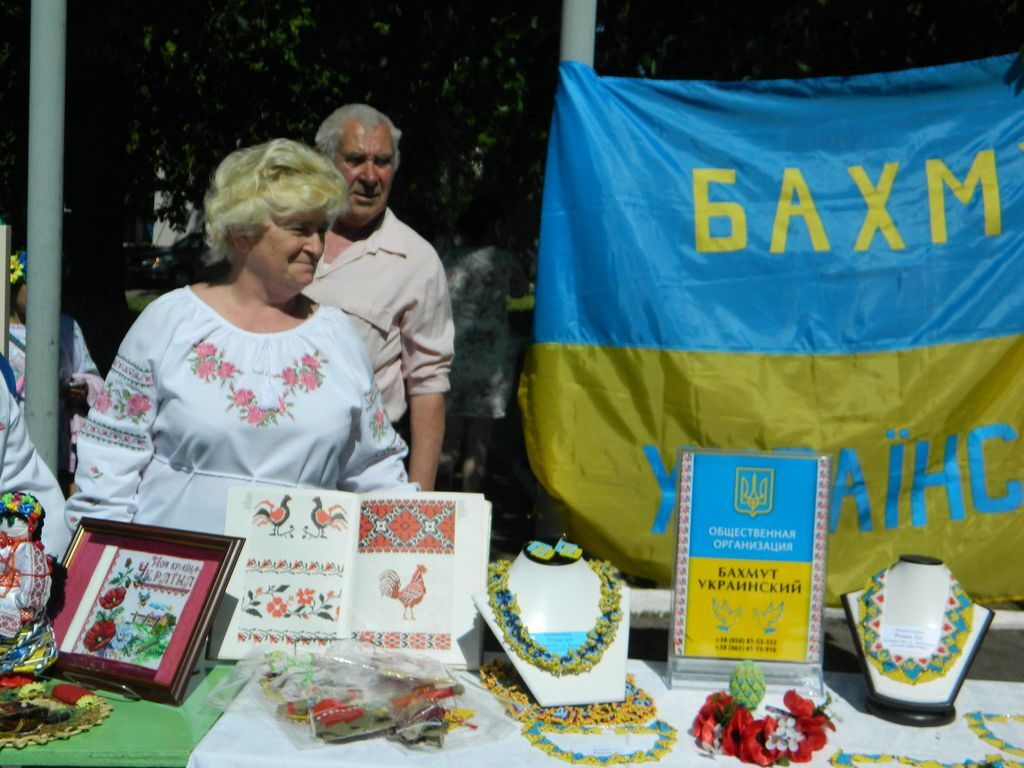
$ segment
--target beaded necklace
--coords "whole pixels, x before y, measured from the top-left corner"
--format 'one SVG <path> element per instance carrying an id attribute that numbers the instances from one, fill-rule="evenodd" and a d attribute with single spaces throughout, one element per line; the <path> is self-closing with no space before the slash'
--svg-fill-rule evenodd
<path id="1" fill-rule="evenodd" d="M 556 676 L 585 673 L 597 664 L 613 641 L 622 616 L 620 609 L 621 588 L 612 566 L 605 561 L 587 560 L 587 564 L 599 578 L 601 593 L 599 603 L 600 614 L 582 645 L 560 656 L 556 656 L 535 641 L 521 620 L 517 598 L 508 590 L 509 561 L 500 561 L 490 564 L 488 571 L 489 604 L 504 637 L 505 645 L 530 664 L 545 670 Z"/>
<path id="2" fill-rule="evenodd" d="M 849 753 L 839 749 L 829 760 L 830 764 L 836 768 L 857 768 L 862 765 L 879 765 L 887 763 L 894 763 L 912 768 L 983 768 L 987 765 L 1007 765 L 995 756 L 985 760 L 979 760 L 967 759 L 949 763 L 945 763 L 932 759 L 917 759 L 901 755 Z"/>
<path id="3" fill-rule="evenodd" d="M 1024 756 L 1024 748 L 1018 746 L 995 735 L 986 723 L 1024 723 L 1024 716 L 1005 714 L 988 714 L 980 712 L 972 712 L 965 715 L 968 726 L 973 733 L 981 739 L 1003 751 L 1016 756 Z"/>
<path id="4" fill-rule="evenodd" d="M 578 726 L 556 725 L 536 720 L 524 726 L 522 733 L 530 742 L 550 756 L 570 763 L 603 766 L 657 761 L 671 750 L 678 737 L 677 729 L 662 721 L 658 720 L 646 725 L 624 725 L 607 727 L 597 726 Z M 632 736 L 646 734 L 653 734 L 658 737 L 650 749 L 618 753 L 587 754 L 563 749 L 549 739 L 547 733 L 574 733 L 597 735 L 612 731 L 615 735 Z"/>
<path id="5" fill-rule="evenodd" d="M 541 707 L 528 694 L 518 676 L 509 664 L 493 661 L 482 666 L 480 670 L 481 683 L 493 695 L 505 704 L 509 714 L 521 722 L 528 723 L 536 720 L 555 725 L 580 726 L 644 724 L 657 718 L 657 709 L 652 697 L 637 685 L 632 675 L 627 675 L 624 700 L 620 702 L 567 706 Z"/>
<path id="6" fill-rule="evenodd" d="M 963 651 L 963 642 L 970 633 L 973 610 L 973 605 L 957 580 L 950 576 L 950 587 L 944 610 L 940 640 L 935 652 L 927 657 L 913 658 L 892 654 L 882 642 L 880 634 L 885 600 L 885 568 L 873 577 L 860 598 L 862 615 L 859 627 L 865 654 L 875 668 L 886 677 L 913 685 L 944 677 Z"/>

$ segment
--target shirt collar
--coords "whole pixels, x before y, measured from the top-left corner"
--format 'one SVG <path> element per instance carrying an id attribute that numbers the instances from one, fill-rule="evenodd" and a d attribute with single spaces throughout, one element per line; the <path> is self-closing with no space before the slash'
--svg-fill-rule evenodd
<path id="1" fill-rule="evenodd" d="M 368 254 L 383 251 L 404 257 L 408 255 L 409 249 L 407 240 L 401 227 L 397 226 L 398 221 L 391 210 L 387 207 L 380 225 L 365 241 L 364 253 Z"/>

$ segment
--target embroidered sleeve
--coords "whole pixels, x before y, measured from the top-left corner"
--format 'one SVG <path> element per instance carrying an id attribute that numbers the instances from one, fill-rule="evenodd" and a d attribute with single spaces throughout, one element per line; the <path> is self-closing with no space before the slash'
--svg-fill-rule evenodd
<path id="1" fill-rule="evenodd" d="M 142 473 L 153 457 L 152 426 L 157 412 L 157 396 L 151 363 L 137 350 L 132 342 L 139 335 L 130 333 L 114 361 L 103 387 L 95 399 L 78 439 L 78 465 L 75 479 L 79 490 L 68 502 L 68 521 L 77 526 L 79 516 L 84 516 L 131 521 L 137 510 L 137 494 Z"/>
<path id="2" fill-rule="evenodd" d="M 358 492 L 392 489 L 418 490 L 418 486 L 409 483 L 403 460 L 408 452 L 405 441 L 397 434 L 385 413 L 381 395 L 375 384 L 371 384 L 353 414 L 353 431 L 346 450 L 343 454 L 339 485 L 340 489 Z"/>

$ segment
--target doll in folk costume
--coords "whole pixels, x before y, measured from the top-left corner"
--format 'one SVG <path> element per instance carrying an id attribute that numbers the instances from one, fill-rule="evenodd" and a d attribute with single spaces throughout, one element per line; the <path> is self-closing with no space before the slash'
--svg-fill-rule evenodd
<path id="1" fill-rule="evenodd" d="M 51 567 L 39 539 L 44 512 L 42 506 L 34 496 L 21 492 L 10 492 L 0 495 L 0 674 L 41 672 L 54 663 L 57 656 L 56 644 L 46 609 L 51 583 Z"/>

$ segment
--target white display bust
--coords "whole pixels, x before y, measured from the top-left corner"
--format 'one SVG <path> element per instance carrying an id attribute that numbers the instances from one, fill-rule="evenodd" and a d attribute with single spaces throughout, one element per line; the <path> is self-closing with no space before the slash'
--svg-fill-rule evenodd
<path id="1" fill-rule="evenodd" d="M 869 687 L 868 705 L 870 710 L 881 717 L 906 724 L 937 725 L 956 717 L 953 703 L 992 618 L 991 611 L 968 601 L 968 607 L 957 607 L 954 595 L 954 579 L 948 568 L 939 560 L 925 556 L 903 555 L 900 560 L 884 572 L 882 609 L 868 630 L 893 660 L 920 659 L 936 660 L 947 651 L 943 639 L 948 622 L 958 614 L 969 619 L 969 630 L 960 637 L 957 650 L 942 665 L 942 669 L 913 677 L 892 670 L 884 671 L 871 659 L 873 648 L 864 646 L 863 641 L 868 634 L 863 625 L 866 609 L 863 599 L 866 589 L 843 595 L 844 608 L 860 652 Z"/>
<path id="2" fill-rule="evenodd" d="M 538 644 L 551 649 L 552 645 L 544 635 L 570 633 L 570 638 L 585 634 L 593 628 L 600 615 L 601 579 L 582 558 L 569 562 L 557 558 L 552 563 L 535 560 L 523 550 L 508 568 L 508 590 L 516 597 L 523 625 Z M 523 659 L 508 644 L 503 631 L 491 607 L 487 591 L 473 596 L 474 603 L 540 706 L 574 705 L 624 700 L 629 628 L 629 590 L 623 584 L 621 588 L 620 609 L 622 617 L 613 640 L 605 650 L 599 662 L 586 672 L 557 676 Z"/>

